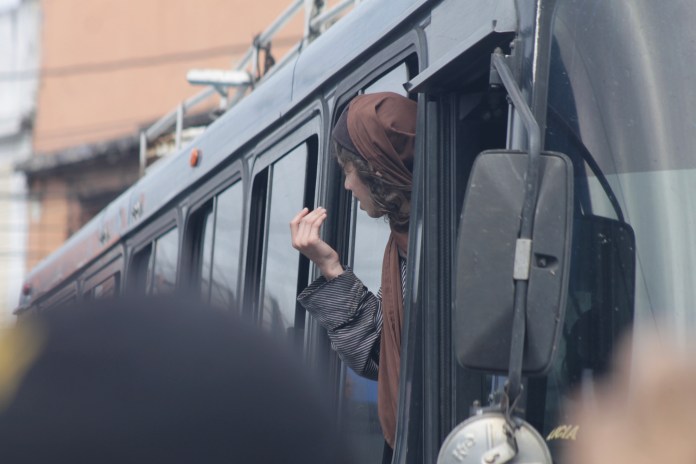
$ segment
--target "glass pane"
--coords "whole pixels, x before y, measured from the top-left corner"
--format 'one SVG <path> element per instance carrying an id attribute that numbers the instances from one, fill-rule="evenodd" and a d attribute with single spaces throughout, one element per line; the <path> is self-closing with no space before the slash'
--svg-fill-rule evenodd
<path id="1" fill-rule="evenodd" d="M 152 294 L 170 293 L 175 289 L 178 252 L 178 232 L 176 228 L 171 230 L 155 241 L 155 258 L 152 288 Z"/>
<path id="2" fill-rule="evenodd" d="M 693 205 L 696 181 L 696 163 L 693 155 L 696 96 L 692 89 L 694 67 L 673 58 L 685 54 L 693 41 L 695 10 L 679 2 L 657 3 L 647 1 L 617 2 L 586 1 L 581 7 L 571 0 L 560 0 L 554 10 L 553 36 L 549 67 L 547 149 L 566 153 L 574 163 L 575 211 L 570 278 L 564 328 L 555 367 L 547 378 L 542 433 L 547 435 L 566 422 L 564 404 L 577 393 L 590 400 L 596 384 L 606 373 L 613 351 L 625 331 L 634 328 L 637 335 L 657 327 L 666 341 L 692 341 L 696 315 L 693 310 L 696 298 L 693 274 L 696 252 L 692 242 L 696 231 L 696 215 Z M 650 46 L 636 54 L 632 45 L 635 38 Z M 629 70 L 623 80 L 612 79 L 617 69 Z M 549 444 L 561 449 L 564 439 L 552 439 Z M 629 12 L 641 11 L 626 22 L 619 21 Z"/>
<path id="3" fill-rule="evenodd" d="M 118 290 L 119 284 L 119 280 L 120 274 L 116 273 L 94 287 L 93 292 L 93 298 L 96 299 L 111 297 L 116 295 Z"/>
<path id="4" fill-rule="evenodd" d="M 239 269 L 242 226 L 243 196 L 242 185 L 240 181 L 229 188 L 218 196 L 216 211 L 217 217 L 215 239 L 214 262 L 212 278 L 211 301 L 215 305 L 226 308 L 231 308 L 236 311 L 240 311 L 237 290 L 237 285 Z"/>
<path id="5" fill-rule="evenodd" d="M 409 81 L 409 77 L 407 65 L 403 63 L 386 74 L 364 89 L 365 94 L 388 91 L 397 93 L 403 96 L 409 96 L 403 86 L 403 84 Z"/>
<path id="6" fill-rule="evenodd" d="M 384 442 L 377 411 L 377 382 L 359 376 L 344 365 L 342 429 L 349 436 L 356 454 L 357 462 L 377 462 L 383 451 Z M 390 232 L 389 224 L 383 218 L 373 219 L 359 210 L 356 217 L 355 247 L 353 268 L 355 273 L 368 288 L 376 295 L 380 288 L 382 263 L 384 251 Z M 353 208 L 357 210 L 357 203 L 354 202 Z"/>
<path id="7" fill-rule="evenodd" d="M 307 147 L 303 144 L 292 151 L 273 165 L 272 176 L 270 183 L 270 212 L 268 221 L 265 257 L 265 267 L 262 319 L 262 326 L 273 331 L 286 332 L 294 326 L 296 301 L 299 255 L 290 245 L 291 241 L 289 223 L 303 205 L 303 201 L 307 153 Z"/>
<path id="8" fill-rule="evenodd" d="M 142 294 L 149 290 L 149 277 L 151 268 L 150 261 L 152 249 L 152 244 L 148 244 L 147 246 L 134 255 L 129 270 L 127 278 L 128 286 L 130 291 L 135 294 Z"/>
<path id="9" fill-rule="evenodd" d="M 357 462 L 379 462 L 383 453 L 384 441 L 377 410 L 377 382 L 359 376 L 343 365 L 341 426 L 344 433 L 350 438 Z M 373 219 L 359 210 L 354 200 L 353 211 L 357 211 L 353 263 L 354 272 L 371 292 L 377 294 L 381 285 L 381 273 L 384 250 L 390 233 L 389 225 L 384 218 Z M 392 70 L 364 89 L 364 93 L 372 93 L 389 91 L 408 96 L 402 85 L 409 80 L 408 68 L 405 63 Z"/>
<path id="10" fill-rule="evenodd" d="M 200 276 L 201 288 L 201 297 L 204 302 L 208 302 L 210 295 L 210 278 L 212 262 L 213 236 L 213 230 L 214 216 L 212 210 L 205 213 L 203 237 L 203 242 L 201 248 L 201 272 Z"/>

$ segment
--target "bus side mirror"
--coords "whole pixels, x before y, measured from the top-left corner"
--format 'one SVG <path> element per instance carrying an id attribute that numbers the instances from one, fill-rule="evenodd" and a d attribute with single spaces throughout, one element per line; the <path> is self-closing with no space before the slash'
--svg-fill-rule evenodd
<path id="1" fill-rule="evenodd" d="M 453 319 L 453 334 L 457 359 L 463 367 L 497 373 L 507 373 L 509 366 L 514 290 L 513 269 L 525 189 L 524 181 L 529 157 L 523 152 L 497 150 L 479 153 L 472 168 L 463 207 L 458 238 L 456 288 Z M 571 161 L 564 154 L 547 152 L 540 155 L 540 185 L 534 221 L 526 310 L 526 334 L 523 373 L 527 375 L 544 375 L 552 364 L 563 326 L 570 264 L 570 252 L 573 210 L 573 171 Z"/>

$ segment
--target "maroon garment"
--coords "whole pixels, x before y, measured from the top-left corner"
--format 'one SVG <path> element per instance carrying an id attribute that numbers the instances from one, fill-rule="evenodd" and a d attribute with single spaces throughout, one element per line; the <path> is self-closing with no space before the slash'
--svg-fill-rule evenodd
<path id="1" fill-rule="evenodd" d="M 392 232 L 385 251 L 382 270 L 382 280 L 381 285 L 382 299 L 383 324 L 381 337 L 378 373 L 378 412 L 383 433 L 386 441 L 393 449 L 395 444 L 400 370 L 401 335 L 403 323 L 403 303 L 397 239 Z"/>
<path id="2" fill-rule="evenodd" d="M 337 123 L 335 139 L 340 143 L 347 133 L 350 143 L 388 187 L 404 191 L 411 191 L 413 162 L 415 145 L 416 117 L 417 106 L 414 101 L 392 92 L 359 95 L 351 101 L 347 110 Z M 399 262 L 399 253 L 405 256 L 407 251 L 408 234 L 396 231 L 392 228 L 392 232 L 384 254 L 381 285 L 382 297 L 383 326 L 381 335 L 378 377 L 378 411 L 383 433 L 388 444 L 393 448 L 395 443 L 400 367 L 401 338 L 403 314 L 403 293 Z"/>
<path id="3" fill-rule="evenodd" d="M 416 115 L 417 105 L 414 101 L 392 92 L 384 92 L 357 96 L 350 103 L 347 118 L 347 125 L 351 140 L 359 153 L 388 185 L 402 189 L 411 189 L 414 151 L 415 147 Z"/>

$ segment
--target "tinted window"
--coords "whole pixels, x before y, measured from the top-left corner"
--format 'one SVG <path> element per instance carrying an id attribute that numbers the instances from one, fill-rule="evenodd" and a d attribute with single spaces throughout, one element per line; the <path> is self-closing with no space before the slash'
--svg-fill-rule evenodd
<path id="1" fill-rule="evenodd" d="M 119 289 L 120 273 L 117 273 L 111 276 L 110 276 L 95 286 L 92 292 L 92 297 L 95 299 L 111 297 L 117 295 L 118 289 Z"/>
<path id="2" fill-rule="evenodd" d="M 210 295 L 210 278 L 212 267 L 213 238 L 214 226 L 214 213 L 212 210 L 205 212 L 203 223 L 203 240 L 201 248 L 201 263 L 200 270 L 201 296 L 204 301 L 209 301 Z"/>
<path id="3" fill-rule="evenodd" d="M 342 369 L 342 416 L 341 425 L 344 431 L 353 441 L 357 462 L 378 462 L 383 452 L 384 441 L 377 412 L 377 382 L 359 376 L 344 365 Z M 384 218 L 374 219 L 358 209 L 355 199 L 351 208 L 354 213 L 355 231 L 353 246 L 353 268 L 355 273 L 371 292 L 377 294 L 380 288 L 382 263 L 384 251 L 390 232 L 389 226 Z M 409 72 L 405 62 L 365 87 L 364 93 L 373 93 L 385 91 L 395 92 L 407 96 L 403 84 L 409 80 Z"/>
<path id="4" fill-rule="evenodd" d="M 564 403 L 576 392 L 592 392 L 609 367 L 613 350 L 627 329 L 652 329 L 657 322 L 663 337 L 679 341 L 692 339 L 696 318 L 693 308 L 696 297 L 692 271 L 696 260 L 693 244 L 695 229 L 693 201 L 696 172 L 693 153 L 696 96 L 692 88 L 696 69 L 682 59 L 696 36 L 692 25 L 696 14 L 692 6 L 682 2 L 653 3 L 645 0 L 604 2 L 591 0 L 580 5 L 570 0 L 559 0 L 554 11 L 553 36 L 550 63 L 546 149 L 564 152 L 574 162 L 574 224 L 567 308 L 555 366 L 539 389 L 540 429 L 547 436 L 565 421 Z M 563 447 L 563 436 L 550 439 L 552 447 Z"/>
<path id="5" fill-rule="evenodd" d="M 148 244 L 146 247 L 136 253 L 133 257 L 129 268 L 128 277 L 128 287 L 131 292 L 139 294 L 145 293 L 149 287 L 150 261 L 152 249 L 152 244 Z"/>
<path id="6" fill-rule="evenodd" d="M 212 303 L 221 307 L 239 309 L 237 284 L 239 272 L 239 266 L 241 251 L 241 243 L 243 200 L 242 183 L 238 182 L 219 195 L 216 202 L 215 243 L 213 254 L 213 261 L 210 299 Z"/>
<path id="7" fill-rule="evenodd" d="M 507 130 L 507 101 L 501 89 L 489 88 L 487 73 L 483 83 L 465 91 L 459 91 L 442 100 L 442 111 L 447 117 L 447 124 L 454 135 L 450 149 L 451 176 L 448 180 L 455 194 L 448 221 L 454 224 L 458 224 L 466 187 L 473 162 L 479 153 L 488 149 L 505 147 Z M 505 381 L 504 377 L 484 375 L 478 372 L 464 369 L 454 362 L 450 376 L 451 380 L 452 398 L 453 425 L 470 417 L 473 402 L 478 401 L 485 406 L 489 404 L 491 393 L 500 391 Z M 451 327 L 450 315 L 448 311 L 442 314 L 445 326 Z M 457 276 L 456 260 L 451 260 L 452 275 Z M 456 235 L 450 235 L 452 250 L 456 245 Z M 453 279 L 451 283 L 453 290 L 457 279 Z M 457 342 L 452 338 L 451 343 Z"/>
<path id="8" fill-rule="evenodd" d="M 150 288 L 152 294 L 159 294 L 172 292 L 175 288 L 178 253 L 178 230 L 174 228 L 159 238 L 155 241 L 154 262 L 152 279 Z"/>
<path id="9" fill-rule="evenodd" d="M 344 432 L 348 433 L 355 442 L 357 462 L 376 462 L 383 450 L 384 442 L 377 412 L 377 382 L 357 375 L 344 365 L 343 370 L 343 396 L 345 400 L 342 417 L 342 425 Z M 390 234 L 389 224 L 382 218 L 374 219 L 359 210 L 355 216 L 356 223 L 354 245 L 353 269 L 355 273 L 371 292 L 377 294 L 381 285 L 381 272 L 384 249 Z M 353 210 L 358 211 L 357 201 L 353 201 Z"/>
<path id="10" fill-rule="evenodd" d="M 271 166 L 269 184 L 270 195 L 268 207 L 268 216 L 266 242 L 264 255 L 265 267 L 263 282 L 264 287 L 262 313 L 262 326 L 275 331 L 286 331 L 295 325 L 297 283 L 299 270 L 299 254 L 290 245 L 291 241 L 289 223 L 303 206 L 305 178 L 308 151 L 307 145 L 303 143 Z"/>

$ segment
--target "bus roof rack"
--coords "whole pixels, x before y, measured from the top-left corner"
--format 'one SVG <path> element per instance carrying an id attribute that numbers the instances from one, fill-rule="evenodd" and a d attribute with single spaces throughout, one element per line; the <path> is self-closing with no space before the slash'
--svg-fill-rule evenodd
<path id="1" fill-rule="evenodd" d="M 256 36 L 250 46 L 240 60 L 229 70 L 193 70 L 189 72 L 189 81 L 195 84 L 207 86 L 204 90 L 180 103 L 176 107 L 150 126 L 140 132 L 140 176 L 144 175 L 147 162 L 147 152 L 148 144 L 174 129 L 175 133 L 175 146 L 177 150 L 181 148 L 184 115 L 190 109 L 203 103 L 216 93 L 220 94 L 220 110 L 225 111 L 239 102 L 250 89 L 264 78 L 282 67 L 299 53 L 301 49 L 330 27 L 346 10 L 363 0 L 343 0 L 330 8 L 326 8 L 326 0 L 294 0 L 266 30 Z M 302 39 L 289 50 L 277 64 L 270 56 L 270 46 L 273 38 L 300 10 L 304 11 L 305 20 Z M 260 59 L 260 51 L 266 52 L 266 66 L 262 73 Z M 235 94 L 230 100 L 227 94 L 230 87 L 237 89 Z M 242 79 L 241 74 L 246 74 L 248 78 Z M 253 68 L 251 72 L 247 70 L 250 64 Z M 226 83 L 224 78 L 229 79 Z"/>

